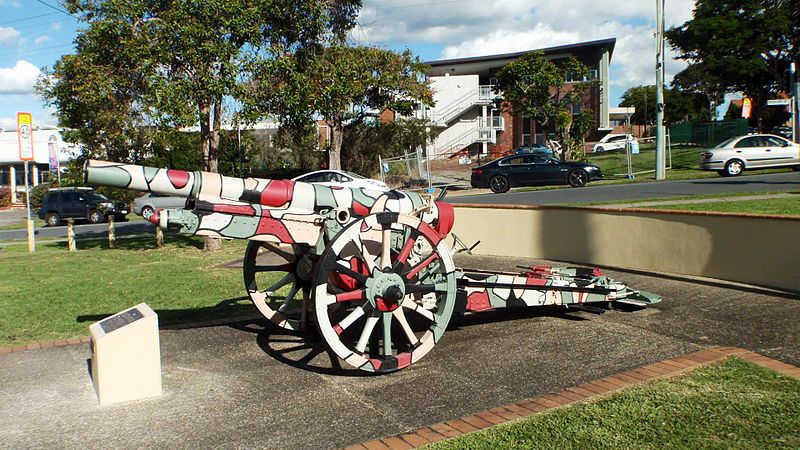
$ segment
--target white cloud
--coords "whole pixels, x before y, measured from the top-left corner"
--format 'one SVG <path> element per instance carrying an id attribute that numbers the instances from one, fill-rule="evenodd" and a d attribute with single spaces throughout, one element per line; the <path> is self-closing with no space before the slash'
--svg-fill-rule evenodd
<path id="1" fill-rule="evenodd" d="M 18 1 L 19 0 L 0 0 L 0 7 L 6 7 L 4 6 L 15 7 L 19 7 L 20 5 Z"/>
<path id="2" fill-rule="evenodd" d="M 34 85 L 41 72 L 38 68 L 29 62 L 20 59 L 13 68 L 0 68 L 0 95 L 7 94 L 29 94 L 34 92 Z"/>
<path id="3" fill-rule="evenodd" d="M 19 41 L 21 36 L 18 31 L 11 27 L 0 27 L 0 46 L 7 47 L 12 47 L 16 46 Z"/>
<path id="4" fill-rule="evenodd" d="M 59 22 L 53 22 L 50 27 L 50 30 L 54 32 L 60 31 L 61 29 L 61 23 Z"/>
<path id="5" fill-rule="evenodd" d="M 48 35 L 44 35 L 37 37 L 34 41 L 35 45 L 39 46 L 39 45 L 52 41 L 52 38 Z"/>
<path id="6" fill-rule="evenodd" d="M 427 42 L 444 46 L 439 58 L 452 58 L 513 52 L 615 37 L 617 41 L 612 60 L 612 86 L 621 94 L 626 88 L 642 84 L 654 84 L 655 72 L 654 38 L 655 18 L 655 2 L 642 0 L 629 2 L 618 0 L 510 0 L 488 2 L 484 0 L 433 0 L 426 3 L 377 0 L 366 0 L 359 19 L 360 25 L 353 35 L 356 40 L 382 44 L 393 43 L 397 44 Z M 665 16 L 668 28 L 691 19 L 695 0 L 669 0 Z M 671 59 L 672 53 L 667 51 L 667 81 L 686 64 Z"/>

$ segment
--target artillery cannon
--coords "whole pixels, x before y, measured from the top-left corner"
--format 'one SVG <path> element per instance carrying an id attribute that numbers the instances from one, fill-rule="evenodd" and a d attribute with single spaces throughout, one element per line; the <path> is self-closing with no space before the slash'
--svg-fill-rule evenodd
<path id="1" fill-rule="evenodd" d="M 404 368 L 424 357 L 442 337 L 453 314 L 494 310 L 508 307 L 557 305 L 593 309 L 589 304 L 620 302 L 643 306 L 661 301 L 659 296 L 632 289 L 603 275 L 598 269 L 532 266 L 519 273 L 496 273 L 455 268 L 453 254 L 470 250 L 454 237 L 453 247 L 445 243 L 456 217 L 452 205 L 412 192 L 394 191 L 384 192 L 324 186 L 293 181 L 226 177 L 215 173 L 182 171 L 90 160 L 85 165 L 86 183 L 187 198 L 186 208 L 155 211 L 146 219 L 162 228 L 186 234 L 250 240 L 243 259 L 244 283 L 251 301 L 266 318 L 281 328 L 300 331 L 313 322 L 331 351 L 351 366 L 370 372 L 389 372 Z M 286 274 L 268 287 L 259 282 L 260 275 L 271 271 Z M 277 297 L 276 291 L 288 287 L 287 294 Z"/>

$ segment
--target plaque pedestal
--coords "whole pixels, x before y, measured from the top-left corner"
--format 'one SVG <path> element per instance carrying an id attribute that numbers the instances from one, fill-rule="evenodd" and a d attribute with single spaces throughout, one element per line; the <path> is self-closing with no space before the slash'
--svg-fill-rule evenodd
<path id="1" fill-rule="evenodd" d="M 94 387 L 101 405 L 162 395 L 160 348 L 157 314 L 145 303 L 140 303 L 134 307 L 109 317 L 90 326 L 91 346 L 92 350 L 91 363 L 91 374 Z"/>

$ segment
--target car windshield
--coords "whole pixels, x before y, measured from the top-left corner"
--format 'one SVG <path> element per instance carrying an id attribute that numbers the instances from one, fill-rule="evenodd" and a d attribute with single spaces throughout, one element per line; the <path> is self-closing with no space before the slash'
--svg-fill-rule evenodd
<path id="1" fill-rule="evenodd" d="M 734 137 L 726 140 L 714 147 L 715 148 L 723 148 L 729 146 L 734 140 L 738 139 L 738 137 Z"/>
<path id="2" fill-rule="evenodd" d="M 351 172 L 345 171 L 342 172 L 354 178 L 359 179 L 364 179 L 365 177 L 359 175 Z"/>
<path id="3" fill-rule="evenodd" d="M 99 194 L 91 193 L 86 195 L 86 199 L 92 201 L 93 201 L 105 202 L 109 200 L 104 196 Z"/>

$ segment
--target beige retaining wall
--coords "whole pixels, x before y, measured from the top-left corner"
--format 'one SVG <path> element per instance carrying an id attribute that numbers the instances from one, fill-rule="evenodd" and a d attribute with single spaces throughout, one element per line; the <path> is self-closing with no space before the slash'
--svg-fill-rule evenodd
<path id="1" fill-rule="evenodd" d="M 710 213 L 694 213 L 633 209 L 616 210 L 595 208 L 542 207 L 525 207 L 501 205 L 455 205 L 456 211 L 454 231 L 468 246 L 480 239 L 481 243 L 473 252 L 479 254 L 537 258 L 593 265 L 700 276 L 800 292 L 800 218 Z"/>

